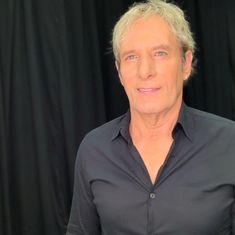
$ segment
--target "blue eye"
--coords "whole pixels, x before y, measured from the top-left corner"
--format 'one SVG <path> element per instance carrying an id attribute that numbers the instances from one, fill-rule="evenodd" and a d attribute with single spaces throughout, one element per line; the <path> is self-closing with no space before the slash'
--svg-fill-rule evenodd
<path id="1" fill-rule="evenodd" d="M 166 56 L 167 54 L 167 52 L 165 51 L 157 51 L 153 54 L 156 56 L 163 57 L 161 56 Z"/>
<path id="2" fill-rule="evenodd" d="M 124 59 L 127 60 L 133 60 L 137 59 L 137 56 L 133 54 L 129 55 Z"/>

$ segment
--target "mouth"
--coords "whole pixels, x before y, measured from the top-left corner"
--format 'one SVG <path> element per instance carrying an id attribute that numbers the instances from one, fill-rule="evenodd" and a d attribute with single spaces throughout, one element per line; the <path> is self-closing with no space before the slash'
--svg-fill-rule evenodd
<path id="1" fill-rule="evenodd" d="M 140 88 L 136 89 L 139 90 L 137 91 L 143 94 L 150 94 L 155 93 L 161 89 L 162 88 L 159 87 L 155 88 Z"/>

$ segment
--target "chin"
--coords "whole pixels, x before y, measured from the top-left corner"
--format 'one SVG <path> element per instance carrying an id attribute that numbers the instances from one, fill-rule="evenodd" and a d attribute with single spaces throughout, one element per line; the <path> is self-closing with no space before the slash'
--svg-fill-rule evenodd
<path id="1" fill-rule="evenodd" d="M 161 107 L 157 108 L 155 104 L 155 107 L 142 107 L 137 109 L 138 113 L 147 115 L 147 114 L 151 115 L 152 114 L 158 114 L 162 112 L 163 112 L 164 109 L 159 108 Z"/>

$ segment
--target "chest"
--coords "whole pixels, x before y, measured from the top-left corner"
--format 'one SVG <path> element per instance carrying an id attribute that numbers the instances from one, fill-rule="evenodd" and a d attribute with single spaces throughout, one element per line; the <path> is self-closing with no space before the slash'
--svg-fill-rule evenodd
<path id="1" fill-rule="evenodd" d="M 156 180 L 159 170 L 167 159 L 169 152 L 170 152 L 173 141 L 172 139 L 169 139 L 165 141 L 162 141 L 158 143 L 154 141 L 150 141 L 143 143 L 136 143 L 135 146 L 139 155 L 143 162 L 145 166 L 151 180 L 152 184 L 154 184 Z"/>
<path id="2" fill-rule="evenodd" d="M 153 169 L 164 162 L 168 151 L 172 151 L 172 157 L 169 158 L 156 185 L 149 185 L 145 174 L 141 171 L 135 154 L 129 146 L 125 144 L 118 148 L 112 149 L 112 153 L 115 154 L 116 158 L 109 159 L 109 153 L 103 153 L 99 157 L 99 161 L 90 161 L 86 168 L 91 168 L 96 170 L 89 171 L 89 180 L 94 198 L 93 202 L 97 210 L 103 228 L 104 234 L 141 235 L 146 234 L 150 235 L 163 234 L 198 235 L 219 234 L 217 235 L 231 234 L 232 220 L 235 215 L 232 211 L 234 206 L 234 184 L 231 186 L 234 181 L 234 163 L 232 155 L 226 155 L 227 161 L 223 161 L 225 155 L 223 151 L 217 151 L 209 155 L 207 150 L 204 151 L 202 147 L 196 148 L 191 145 L 185 146 L 174 144 L 173 150 L 170 143 L 167 148 L 164 148 L 166 153 L 161 162 L 147 161 L 147 159 L 154 155 L 157 150 L 152 148 L 145 152 L 138 150 L 139 154 L 145 156 L 146 169 L 149 163 L 149 170 L 154 163 Z M 94 163 L 94 167 L 90 166 Z"/>
<path id="3" fill-rule="evenodd" d="M 150 235 L 163 234 L 199 235 L 218 234 L 230 234 L 231 224 L 232 219 L 231 215 L 232 207 L 234 200 L 233 190 L 230 186 L 206 185 L 195 184 L 200 183 L 194 179 L 194 187 L 191 186 L 190 175 L 188 175 L 189 179 L 184 179 L 184 175 L 176 175 L 178 182 L 169 178 L 159 187 L 148 190 L 123 172 L 116 178 L 114 174 L 111 180 L 107 178 L 103 180 L 100 178 L 92 183 L 92 191 L 94 195 L 94 200 L 102 225 L 107 230 L 107 234 L 121 234 L 125 235 L 134 234 L 146 234 Z M 126 231 L 126 233 L 120 233 L 120 231 Z M 224 230 L 226 233 L 219 233 Z"/>

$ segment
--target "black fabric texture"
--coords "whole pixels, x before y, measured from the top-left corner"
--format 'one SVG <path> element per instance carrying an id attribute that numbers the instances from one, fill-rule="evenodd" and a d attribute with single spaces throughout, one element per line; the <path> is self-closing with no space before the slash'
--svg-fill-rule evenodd
<path id="1" fill-rule="evenodd" d="M 59 235 L 65 234 L 72 200 L 74 167 L 77 149 L 83 137 L 88 131 L 125 112 L 128 106 L 128 102 L 118 79 L 110 44 L 112 28 L 120 16 L 133 1 L 129 0 L 65 0 L 0 0 L 0 7 L 0 234 L 9 235 Z M 190 1 L 178 0 L 179 5 L 185 10 L 193 29 L 198 49 L 196 53 L 198 60 L 197 72 L 190 80 L 185 89 L 184 101 L 191 106 L 235 120 L 235 93 L 234 89 L 235 77 L 235 33 L 234 20 L 235 4 L 234 0 L 215 1 L 194 0 Z"/>
<path id="2" fill-rule="evenodd" d="M 70 218 L 66 235 L 147 235 L 173 235 L 177 234 L 184 235 L 207 235 L 211 234 L 222 235 L 232 235 L 234 230 L 234 217 L 233 210 L 235 201 L 234 197 L 235 179 L 234 167 L 235 163 L 234 152 L 235 122 L 182 105 L 178 120 L 172 132 L 173 142 L 164 162 L 159 169 L 154 184 L 152 182 L 146 166 L 138 150 L 133 144 L 129 131 L 130 112 L 103 125 L 88 133 L 83 140 L 79 148 L 75 169 L 75 179 L 73 200 Z M 159 156 L 156 151 L 154 156 Z"/>

